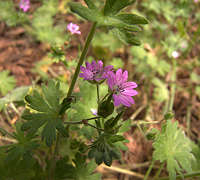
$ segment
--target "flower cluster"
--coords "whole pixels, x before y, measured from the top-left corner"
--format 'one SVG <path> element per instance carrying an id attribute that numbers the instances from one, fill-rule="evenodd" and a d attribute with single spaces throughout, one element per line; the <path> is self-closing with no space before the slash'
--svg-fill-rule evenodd
<path id="1" fill-rule="evenodd" d="M 28 11 L 29 7 L 30 9 L 30 0 L 21 0 L 19 4 L 20 10 L 21 8 L 24 12 Z"/>
<path id="2" fill-rule="evenodd" d="M 134 82 L 128 82 L 128 71 L 125 70 L 123 73 L 122 69 L 118 69 L 115 73 L 113 70 L 113 66 L 107 66 L 103 67 L 103 62 L 99 60 L 98 62 L 94 61 L 93 60 L 91 64 L 88 62 L 86 62 L 86 67 L 81 66 L 81 71 L 84 73 L 80 73 L 80 77 L 84 78 L 84 80 L 88 80 L 89 82 L 99 84 L 103 82 L 103 81 L 107 79 L 107 83 L 111 94 L 113 98 L 114 105 L 116 106 L 123 105 L 129 107 L 133 104 L 134 104 L 134 101 L 132 97 L 133 96 L 137 95 L 139 93 L 133 88 L 137 88 L 137 84 Z"/>

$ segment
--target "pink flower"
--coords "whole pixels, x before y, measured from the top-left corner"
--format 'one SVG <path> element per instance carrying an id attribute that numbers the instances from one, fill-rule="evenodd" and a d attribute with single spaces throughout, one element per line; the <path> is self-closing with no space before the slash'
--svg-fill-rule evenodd
<path id="1" fill-rule="evenodd" d="M 110 65 L 110 66 L 103 67 L 103 63 L 100 59 L 97 63 L 94 59 L 91 64 L 88 62 L 84 63 L 86 64 L 86 67 L 81 66 L 80 68 L 83 73 L 80 73 L 80 77 L 84 78 L 84 80 L 86 80 L 91 81 L 95 83 L 97 82 L 97 83 L 101 81 L 106 79 L 108 75 L 108 72 L 112 70 L 113 66 Z"/>
<path id="2" fill-rule="evenodd" d="M 28 0 L 21 0 L 19 4 L 19 6 L 24 12 L 28 11 L 28 10 L 30 7 L 30 1 Z"/>
<path id="3" fill-rule="evenodd" d="M 194 0 L 194 3 L 198 3 L 198 0 Z"/>
<path id="4" fill-rule="evenodd" d="M 81 32 L 79 30 L 79 26 L 75 24 L 71 23 L 70 22 L 67 26 L 67 28 L 71 33 L 72 34 L 81 34 Z"/>
<path id="5" fill-rule="evenodd" d="M 120 104 L 124 104 L 122 105 L 129 107 L 133 104 L 134 104 L 134 101 L 132 97 L 133 96 L 137 95 L 139 93 L 135 90 L 132 90 L 137 87 L 137 84 L 134 82 L 127 82 L 128 76 L 128 71 L 126 71 L 122 72 L 122 69 L 119 69 L 116 71 L 116 75 L 114 72 L 110 71 L 108 75 L 108 85 L 113 94 L 114 105 L 117 106 L 119 106 Z"/>

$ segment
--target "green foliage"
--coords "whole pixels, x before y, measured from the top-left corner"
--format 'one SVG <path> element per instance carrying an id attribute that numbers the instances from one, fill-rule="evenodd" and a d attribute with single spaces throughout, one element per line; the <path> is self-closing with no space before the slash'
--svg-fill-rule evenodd
<path id="1" fill-rule="evenodd" d="M 21 130 L 21 124 L 17 123 L 19 124 L 16 124 L 16 132 L 15 132 L 11 135 L 14 140 L 16 140 L 16 143 L 12 144 L 9 145 L 4 147 L 2 146 L 0 150 L 2 153 L 6 151 L 7 152 L 6 156 L 0 153 L 0 165 L 1 179 L 5 180 L 12 179 L 14 179 L 13 178 L 17 180 L 24 179 L 30 180 L 35 176 L 34 167 L 37 164 L 35 158 L 34 160 L 33 154 L 34 150 L 38 148 L 39 145 L 35 138 L 35 136 L 31 135 L 27 135 L 23 132 Z"/>
<path id="2" fill-rule="evenodd" d="M 104 15 L 112 15 L 116 14 L 121 10 L 126 7 L 134 3 L 136 1 L 134 0 L 123 0 L 125 1 L 117 0 L 106 0 L 106 2 L 104 10 Z"/>
<path id="3" fill-rule="evenodd" d="M 14 4 L 11 0 L 7 0 L 5 1 L 1 1 L 0 4 L 0 10 L 1 8 L 0 15 L 0 20 L 1 20 L 5 21 L 7 25 L 11 26 L 15 26 L 19 24 L 22 24 L 28 21 L 27 15 L 24 13 L 20 11 L 21 12 L 17 12 L 17 11 L 14 6 Z"/>
<path id="4" fill-rule="evenodd" d="M 154 97 L 157 101 L 162 102 L 169 99 L 169 92 L 167 87 L 166 84 L 159 79 L 157 78 L 153 78 L 152 82 L 155 86 L 154 91 Z"/>
<path id="5" fill-rule="evenodd" d="M 136 32 L 141 30 L 141 28 L 136 25 L 142 24 L 146 24 L 147 20 L 144 18 L 134 14 L 124 14 L 116 15 L 120 10 L 133 3 L 135 1 L 126 0 L 122 1 L 118 0 L 115 1 L 111 0 L 107 0 L 105 5 L 103 15 L 94 5 L 89 5 L 89 1 L 85 3 L 88 4 L 89 8 L 83 6 L 79 3 L 73 3 L 75 2 L 69 3 L 71 10 L 71 11 L 77 14 L 88 21 L 95 22 L 100 26 L 104 26 L 110 28 L 114 28 L 113 33 L 123 42 L 133 45 L 139 45 L 140 43 L 138 39 L 135 34 L 131 32 Z"/>
<path id="6" fill-rule="evenodd" d="M 9 76 L 9 71 L 5 70 L 5 71 L 0 72 L 0 91 L 2 95 L 5 95 L 15 87 L 16 83 L 16 81 L 13 76 Z"/>
<path id="7" fill-rule="evenodd" d="M 102 47 L 108 48 L 113 52 L 115 52 L 117 49 L 122 47 L 122 43 L 115 37 L 113 33 L 112 34 L 110 30 L 108 33 L 102 32 L 98 32 L 96 33 L 94 38 L 92 42 L 92 45 L 95 47 L 101 46 Z M 102 40 L 103 38 L 103 42 Z"/>
<path id="8" fill-rule="evenodd" d="M 22 117 L 23 119 L 27 120 L 27 122 L 23 124 L 22 129 L 24 130 L 28 130 L 29 133 L 32 134 L 36 133 L 39 128 L 43 126 L 44 126 L 42 132 L 42 139 L 44 139 L 47 145 L 50 146 L 52 145 L 56 138 L 56 129 L 64 136 L 68 135 L 66 130 L 64 127 L 62 120 L 60 116 L 60 111 L 64 108 L 66 111 L 66 103 L 61 103 L 60 105 L 60 98 L 59 83 L 57 83 L 53 81 L 49 81 L 48 86 L 43 85 L 42 88 L 42 94 L 41 94 L 36 90 L 33 91 L 32 95 L 28 95 L 25 97 L 26 103 L 28 107 L 31 111 L 27 109 L 24 113 Z M 70 101 L 68 101 L 68 105 L 67 108 L 69 108 Z"/>
<path id="9" fill-rule="evenodd" d="M 33 34 L 37 37 L 38 40 L 48 43 L 52 45 L 63 45 L 66 40 L 68 39 L 68 34 L 67 36 L 64 32 L 65 27 L 66 29 L 66 25 L 63 23 L 59 23 L 62 25 L 54 25 L 54 17 L 58 11 L 58 0 L 50 0 L 46 1 L 43 1 L 43 5 L 40 7 L 34 12 L 32 22 L 31 20 L 33 30 L 31 30 Z"/>
<path id="10" fill-rule="evenodd" d="M 190 145 L 190 140 L 185 136 L 184 132 L 180 129 L 178 129 L 178 122 L 173 123 L 169 120 L 162 126 L 162 130 L 161 132 L 157 134 L 156 138 L 153 144 L 154 149 L 153 158 L 155 160 L 159 160 L 161 163 L 166 162 L 167 164 L 167 169 L 169 173 L 170 179 L 171 180 L 175 180 L 176 178 L 176 172 L 180 173 L 181 175 L 184 170 L 191 173 L 192 169 L 192 162 L 194 159 L 194 157 L 192 153 L 192 149 Z"/>
<path id="11" fill-rule="evenodd" d="M 113 65 L 114 69 L 118 69 L 124 66 L 124 63 L 121 58 L 113 58 L 111 62 L 110 61 L 110 65 Z"/>
<path id="12" fill-rule="evenodd" d="M 20 87 L 19 87 L 13 90 L 5 96 L 1 98 L 0 99 L 0 111 L 4 108 L 6 104 L 8 104 L 12 102 L 22 102 L 29 89 L 29 87 L 27 86 L 22 86 Z"/>
<path id="13" fill-rule="evenodd" d="M 132 47 L 131 49 L 131 53 L 133 57 L 132 63 L 136 65 L 137 66 L 136 71 L 138 72 L 142 72 L 147 76 L 154 75 L 152 74 L 157 73 L 162 76 L 163 76 L 168 72 L 170 71 L 170 64 L 163 60 L 159 60 L 155 55 L 151 53 L 146 51 L 144 48 L 145 47 Z"/>
<path id="14" fill-rule="evenodd" d="M 114 143 L 125 140 L 124 139 L 124 137 L 119 135 L 115 135 L 103 133 L 98 138 L 91 146 L 91 148 L 88 154 L 89 159 L 90 158 L 94 158 L 96 163 L 99 165 L 100 164 L 103 162 L 108 166 L 111 166 L 113 158 L 114 159 L 119 159 L 120 157 L 120 153 L 118 149 L 114 146 Z"/>
<path id="15" fill-rule="evenodd" d="M 60 160 L 56 163 L 56 179 L 65 179 L 82 180 L 86 180 L 84 179 L 91 180 L 99 180 L 101 179 L 101 175 L 98 173 L 94 173 L 94 171 L 96 167 L 96 165 L 94 161 L 90 161 L 89 163 L 86 163 L 86 156 L 77 153 L 73 162 L 75 165 L 76 166 L 71 166 L 73 165 L 67 163 L 67 158 L 64 158 Z"/>

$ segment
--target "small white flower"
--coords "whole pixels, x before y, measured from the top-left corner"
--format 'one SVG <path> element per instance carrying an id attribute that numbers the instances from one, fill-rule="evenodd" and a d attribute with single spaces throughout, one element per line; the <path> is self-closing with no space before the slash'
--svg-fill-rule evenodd
<path id="1" fill-rule="evenodd" d="M 172 53 L 172 57 L 176 59 L 180 56 L 180 53 L 176 51 L 173 51 Z"/>
<path id="2" fill-rule="evenodd" d="M 97 110 L 93 108 L 91 108 L 90 111 L 91 111 L 93 115 L 97 116 Z"/>

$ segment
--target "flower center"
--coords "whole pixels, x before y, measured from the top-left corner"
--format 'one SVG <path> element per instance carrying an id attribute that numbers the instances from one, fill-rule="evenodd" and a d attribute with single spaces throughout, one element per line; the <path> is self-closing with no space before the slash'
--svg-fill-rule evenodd
<path id="1" fill-rule="evenodd" d="M 118 94 L 117 95 L 121 93 L 122 92 L 124 92 L 124 90 L 121 86 L 117 85 L 115 85 L 113 89 L 114 94 Z"/>

